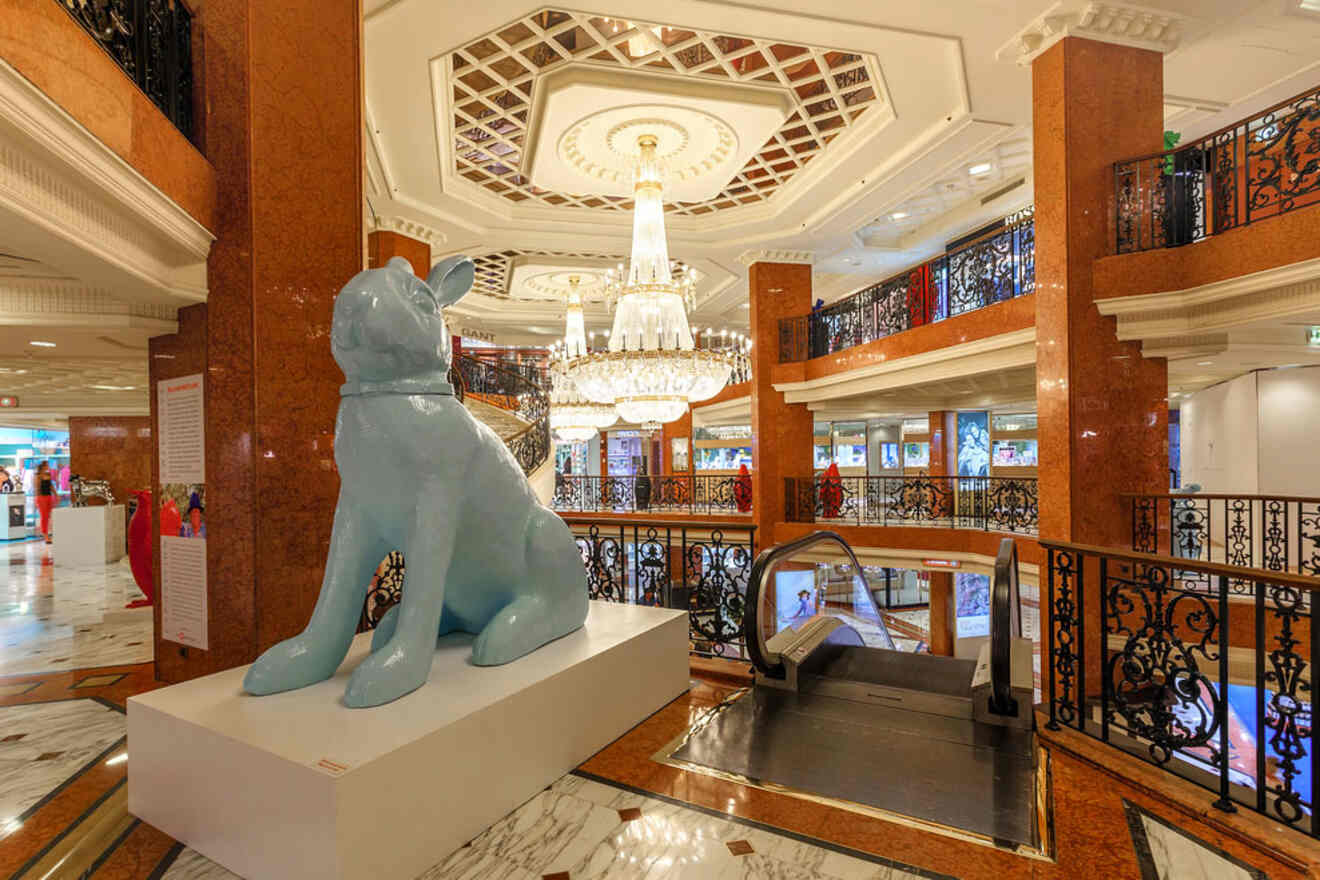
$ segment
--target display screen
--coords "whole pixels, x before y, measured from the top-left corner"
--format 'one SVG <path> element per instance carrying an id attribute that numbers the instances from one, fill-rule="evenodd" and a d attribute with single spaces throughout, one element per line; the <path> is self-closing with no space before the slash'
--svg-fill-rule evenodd
<path id="1" fill-rule="evenodd" d="M 794 570 L 775 572 L 776 632 L 791 628 L 795 629 L 815 615 L 817 601 L 816 576 L 814 570 Z"/>
<path id="2" fill-rule="evenodd" d="M 699 448 L 697 451 L 696 470 L 738 470 L 744 463 L 750 470 L 752 463 L 751 446 L 735 447 Z"/>
<path id="3" fill-rule="evenodd" d="M 930 448 L 928 442 L 905 442 L 903 446 L 904 468 L 917 468 L 929 466 Z"/>
<path id="4" fill-rule="evenodd" d="M 1038 465 L 1037 454 L 1037 440 L 995 440 L 993 446 L 993 464 L 997 467 L 1034 467 Z"/>
<path id="5" fill-rule="evenodd" d="M 866 444 L 840 444 L 835 447 L 835 461 L 841 467 L 859 467 L 863 468 L 867 467 L 866 452 Z"/>
<path id="6" fill-rule="evenodd" d="M 989 635 L 989 600 L 990 578 L 981 574 L 958 572 L 955 576 L 957 631 L 957 637 L 963 638 Z"/>
<path id="7" fill-rule="evenodd" d="M 828 467 L 832 461 L 831 448 L 829 444 L 817 444 L 814 448 L 814 467 L 818 470 L 822 470 Z"/>
<path id="8" fill-rule="evenodd" d="M 893 442 L 882 442 L 880 452 L 882 470 L 894 470 L 899 468 L 899 459 L 898 444 Z"/>

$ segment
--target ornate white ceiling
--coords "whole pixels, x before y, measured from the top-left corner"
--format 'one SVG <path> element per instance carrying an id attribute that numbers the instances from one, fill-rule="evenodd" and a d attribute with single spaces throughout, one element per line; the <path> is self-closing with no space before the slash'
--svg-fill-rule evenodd
<path id="1" fill-rule="evenodd" d="M 527 174 L 529 131 L 539 124 L 534 108 L 551 117 L 556 112 L 585 116 L 588 110 L 637 102 L 629 92 L 625 71 L 721 86 L 725 95 L 735 95 L 737 85 L 747 84 L 781 93 L 786 112 L 768 136 L 752 123 L 740 132 L 730 127 L 726 135 L 758 134 L 765 139 L 745 145 L 748 157 L 712 198 L 670 203 L 670 211 L 699 215 L 765 201 L 818 156 L 867 110 L 886 103 L 875 56 L 855 51 L 706 30 L 670 21 L 636 20 L 556 9 L 541 9 L 487 32 L 448 55 L 450 89 L 443 93 L 452 172 L 513 203 L 533 200 L 543 205 L 621 211 L 632 208 L 627 195 L 609 194 L 615 175 L 595 187 L 563 190 L 543 189 Z M 570 66 L 613 76 L 614 86 L 602 79 L 595 93 L 573 96 L 577 107 L 538 107 L 539 91 L 547 88 L 548 80 Z M 692 101 L 681 109 L 692 113 Z"/>

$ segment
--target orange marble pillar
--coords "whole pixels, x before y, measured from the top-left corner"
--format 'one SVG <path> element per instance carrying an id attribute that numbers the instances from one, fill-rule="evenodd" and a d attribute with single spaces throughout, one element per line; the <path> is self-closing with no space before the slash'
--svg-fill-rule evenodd
<path id="1" fill-rule="evenodd" d="M 331 357 L 329 339 L 333 300 L 341 286 L 363 267 L 361 9 L 359 0 L 291 0 L 275 4 L 248 0 L 206 0 L 204 50 L 206 154 L 217 174 L 219 197 L 208 269 L 208 303 L 181 311 L 179 334 L 152 341 L 152 381 L 198 372 L 205 373 L 205 440 L 209 648 L 203 651 L 163 640 L 158 605 L 156 628 L 157 676 L 168 681 L 183 680 L 251 661 L 263 649 L 303 628 L 319 591 L 339 484 L 333 457 L 333 432 L 342 375 Z"/>
<path id="2" fill-rule="evenodd" d="M 412 266 L 415 274 L 424 279 L 429 273 L 431 266 L 431 249 L 430 244 L 393 231 L 379 230 L 368 234 L 368 266 L 372 268 L 383 267 L 392 257 L 401 256 L 408 260 Z"/>
<path id="3" fill-rule="evenodd" d="M 953 411 L 930 411 L 928 415 L 928 427 L 930 439 L 930 449 L 928 474 L 933 477 L 949 477 L 957 475 L 957 414 Z M 953 481 L 941 481 L 934 500 L 936 516 L 948 517 L 953 515 L 956 498 Z"/>
<path id="4" fill-rule="evenodd" d="M 1143 358 L 1139 342 L 1118 343 L 1113 318 L 1100 316 L 1093 302 L 1105 294 L 1092 286 L 1093 262 L 1111 251 L 1114 160 L 1157 152 L 1162 146 L 1163 114 L 1162 56 L 1156 52 L 1078 38 L 1065 38 L 1035 59 L 1032 65 L 1036 265 L 1037 392 L 1040 458 L 1039 477 L 1040 537 L 1104 545 L 1131 545 L 1127 514 L 1119 493 L 1126 491 L 1159 491 L 1167 488 L 1167 365 L 1163 358 Z"/>
<path id="5" fill-rule="evenodd" d="M 929 650 L 932 655 L 953 656 L 956 640 L 956 610 L 953 572 L 933 571 L 929 573 L 930 598 L 929 613 Z"/>
<path id="6" fill-rule="evenodd" d="M 787 405 L 783 394 L 773 389 L 771 372 L 778 359 L 779 319 L 809 314 L 812 303 L 811 266 L 802 264 L 756 262 L 749 267 L 750 324 L 753 343 L 751 388 L 753 516 L 757 528 L 756 541 L 759 548 L 773 544 L 775 524 L 784 520 L 786 477 L 811 478 L 813 471 L 813 418 L 805 404 Z"/>

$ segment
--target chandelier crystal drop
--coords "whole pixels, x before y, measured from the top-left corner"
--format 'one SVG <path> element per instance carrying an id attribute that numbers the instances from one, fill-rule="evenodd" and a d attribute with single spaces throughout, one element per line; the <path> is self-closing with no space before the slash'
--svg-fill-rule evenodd
<path id="1" fill-rule="evenodd" d="M 695 348 L 686 312 L 692 297 L 692 277 L 687 271 L 676 281 L 671 270 L 664 225 L 662 165 L 656 154 L 657 138 L 647 134 L 639 138 L 635 179 L 632 251 L 627 271 L 609 277 L 610 292 L 617 302 L 607 351 L 571 356 L 565 370 L 581 394 L 596 402 L 613 405 L 625 421 L 652 427 L 681 418 L 690 403 L 710 398 L 726 385 L 739 354 Z"/>

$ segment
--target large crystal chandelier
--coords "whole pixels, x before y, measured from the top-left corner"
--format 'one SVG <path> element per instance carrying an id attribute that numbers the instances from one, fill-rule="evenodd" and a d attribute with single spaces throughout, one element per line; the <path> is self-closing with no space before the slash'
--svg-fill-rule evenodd
<path id="1" fill-rule="evenodd" d="M 584 356 L 588 353 L 579 276 L 570 276 L 565 325 L 565 335 L 561 346 L 553 347 L 551 355 L 550 427 L 559 439 L 565 442 L 577 442 L 589 440 L 601 430 L 615 423 L 619 417 L 613 406 L 595 402 L 582 396 L 565 370 L 570 358 Z"/>
<path id="2" fill-rule="evenodd" d="M 592 400 L 613 405 L 624 420 L 653 428 L 681 417 L 690 403 L 713 397 L 728 382 L 735 355 L 695 348 L 685 308 L 692 292 L 690 275 L 676 281 L 671 271 L 664 226 L 662 167 L 656 155 L 657 137 L 643 134 L 639 139 L 634 188 L 634 218 L 631 260 L 626 272 L 610 279 L 611 294 L 618 298 L 607 351 L 574 356 L 566 363 L 566 372 L 581 393 Z"/>

